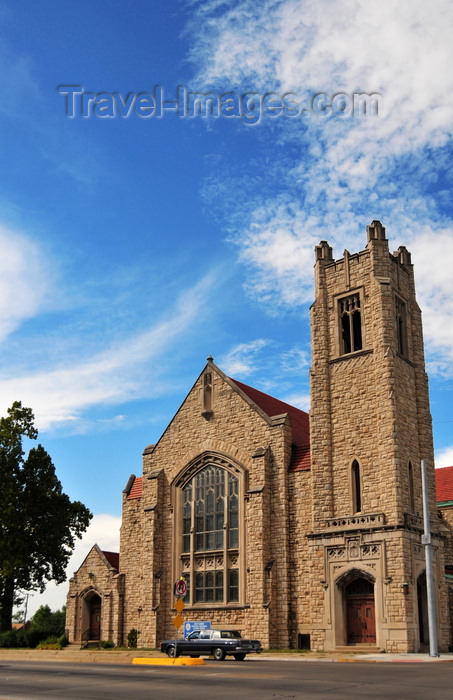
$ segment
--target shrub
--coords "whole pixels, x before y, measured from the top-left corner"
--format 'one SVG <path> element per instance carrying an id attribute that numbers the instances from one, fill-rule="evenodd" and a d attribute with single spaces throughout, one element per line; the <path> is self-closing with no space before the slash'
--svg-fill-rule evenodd
<path id="1" fill-rule="evenodd" d="M 28 630 L 20 631 L 19 634 L 22 635 L 23 642 L 19 645 L 22 646 L 32 648 L 36 648 L 40 642 L 44 641 L 45 639 L 49 637 L 49 631 L 46 629 L 30 629 Z"/>
<path id="2" fill-rule="evenodd" d="M 102 649 L 110 649 L 114 647 L 115 646 L 113 641 L 109 640 L 100 640 L 98 644 L 98 647 Z"/>
<path id="3" fill-rule="evenodd" d="M 17 632 L 13 630 L 5 632 L 0 634 L 0 648 L 13 648 L 18 646 Z"/>
<path id="4" fill-rule="evenodd" d="M 133 628 L 129 631 L 127 639 L 127 646 L 130 648 L 137 648 L 138 636 L 138 630 L 134 628 Z"/>
<path id="5" fill-rule="evenodd" d="M 40 642 L 38 644 L 36 648 L 39 649 L 61 649 L 61 647 L 56 636 L 51 636 Z"/>
<path id="6" fill-rule="evenodd" d="M 25 630 L 12 630 L 0 634 L 0 648 L 36 648 L 39 643 L 47 639 L 49 636 L 48 630 L 36 629 L 29 629 Z"/>

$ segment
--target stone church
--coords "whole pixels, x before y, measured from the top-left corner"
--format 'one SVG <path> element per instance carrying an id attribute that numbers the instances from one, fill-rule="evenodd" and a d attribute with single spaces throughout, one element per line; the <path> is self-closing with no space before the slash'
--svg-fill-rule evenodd
<path id="1" fill-rule="evenodd" d="M 420 460 L 427 461 L 439 651 L 452 645 L 453 557 L 450 517 L 443 517 L 437 506 L 431 422 L 420 310 L 416 302 L 411 255 L 403 245 L 391 255 L 383 226 L 375 220 L 367 229 L 366 249 L 334 260 L 332 249 L 324 240 L 315 249 L 315 298 L 311 308 L 312 365 L 310 372 L 311 406 L 309 414 L 227 376 L 210 358 L 159 441 L 143 450 L 143 475 L 130 477 L 124 490 L 119 556 L 94 546 L 70 582 L 67 603 L 67 625 L 71 642 L 100 638 L 126 645 L 130 629 L 138 630 L 138 645 L 156 647 L 161 640 L 175 635 L 174 583 L 183 576 L 187 584 L 183 621 L 206 621 L 240 629 L 244 635 L 260 639 L 265 648 L 307 648 L 327 651 L 358 644 L 391 652 L 418 652 L 428 641 Z M 444 505 L 453 506 L 453 483 Z"/>

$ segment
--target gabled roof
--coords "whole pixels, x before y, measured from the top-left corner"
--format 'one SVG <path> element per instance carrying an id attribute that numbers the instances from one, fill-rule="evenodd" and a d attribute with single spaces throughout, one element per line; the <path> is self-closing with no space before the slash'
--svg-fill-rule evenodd
<path id="1" fill-rule="evenodd" d="M 211 367 L 235 390 L 270 421 L 272 417 L 288 414 L 291 422 L 293 451 L 289 471 L 310 471 L 310 429 L 308 413 L 285 402 L 227 376 L 213 362 L 210 356 L 207 367 Z M 124 491 L 128 500 L 142 498 L 143 488 L 142 477 L 131 476 Z M 154 450 L 154 444 L 145 449 L 144 454 Z"/>
<path id="2" fill-rule="evenodd" d="M 295 445 L 305 445 L 309 444 L 309 415 L 304 411 L 238 381 L 230 378 L 254 403 L 266 413 L 269 417 L 286 413 L 290 415 L 293 437 L 293 441 Z"/>
<path id="3" fill-rule="evenodd" d="M 127 495 L 127 500 L 136 499 L 142 497 L 142 477 L 135 477 Z"/>
<path id="4" fill-rule="evenodd" d="M 435 469 L 436 491 L 437 503 L 453 502 L 453 466 Z"/>
<path id="5" fill-rule="evenodd" d="M 280 415 L 285 413 L 289 414 L 292 428 L 293 448 L 293 452 L 290 467 L 290 471 L 310 470 L 310 435 L 309 414 L 304 411 L 238 381 L 230 378 L 230 380 L 260 408 L 269 418 L 276 415 Z"/>
<path id="6" fill-rule="evenodd" d="M 92 553 L 96 554 L 103 563 L 104 565 L 119 571 L 119 553 L 112 552 L 106 551 L 102 551 L 98 545 L 94 544 L 77 570 L 78 572 L 84 566 Z"/>
<path id="7" fill-rule="evenodd" d="M 105 557 L 111 566 L 117 570 L 118 572 L 119 568 L 119 553 L 111 552 L 102 550 L 102 553 Z"/>

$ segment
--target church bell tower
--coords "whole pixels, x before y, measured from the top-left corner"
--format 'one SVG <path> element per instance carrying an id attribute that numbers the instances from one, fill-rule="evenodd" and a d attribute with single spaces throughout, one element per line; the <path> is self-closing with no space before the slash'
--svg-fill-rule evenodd
<path id="1" fill-rule="evenodd" d="M 342 258 L 335 261 L 331 247 L 323 240 L 316 248 L 315 277 L 315 299 L 311 311 L 312 352 L 310 429 L 311 433 L 312 531 L 308 536 L 313 561 L 312 648 L 327 649 L 363 644 L 393 652 L 417 651 L 427 642 L 425 562 L 421 536 L 423 530 L 420 461 L 427 461 L 436 581 L 439 646 L 445 648 L 447 631 L 441 628 L 447 605 L 442 540 L 440 536 L 436 507 L 432 435 L 427 376 L 425 370 L 421 314 L 416 299 L 411 255 L 403 245 L 391 255 L 384 226 L 377 220 L 368 225 L 366 250 L 352 254 L 345 250 Z"/>

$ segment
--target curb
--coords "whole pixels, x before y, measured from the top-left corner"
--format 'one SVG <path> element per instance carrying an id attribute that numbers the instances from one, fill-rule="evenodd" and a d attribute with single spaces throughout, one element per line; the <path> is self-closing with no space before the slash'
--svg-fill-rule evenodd
<path id="1" fill-rule="evenodd" d="M 132 664 L 157 665 L 164 666 L 173 665 L 205 665 L 205 662 L 203 658 L 167 658 L 148 658 L 138 657 L 132 659 Z"/>
<path id="2" fill-rule="evenodd" d="M 0 663 L 10 661 L 30 661 L 68 663 L 91 663 L 123 665 L 130 664 L 176 665 L 175 661 L 182 665 L 192 665 L 205 660 L 186 657 L 179 657 L 175 659 L 169 659 L 157 651 L 147 650 L 142 651 L 138 650 L 74 650 L 66 648 L 62 650 L 0 649 Z M 298 663 L 314 662 L 321 663 L 444 663 L 453 663 L 453 653 L 444 653 L 437 657 L 431 657 L 427 654 L 418 653 L 414 654 L 365 654 L 361 653 L 348 655 L 331 653 L 326 653 L 321 655 L 309 654 L 300 655 L 280 653 L 265 652 L 260 655 L 252 655 L 247 659 L 247 663 L 260 663 L 271 660 L 286 663 L 292 661 Z"/>

